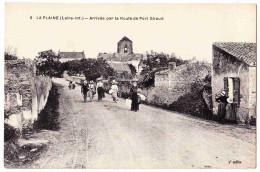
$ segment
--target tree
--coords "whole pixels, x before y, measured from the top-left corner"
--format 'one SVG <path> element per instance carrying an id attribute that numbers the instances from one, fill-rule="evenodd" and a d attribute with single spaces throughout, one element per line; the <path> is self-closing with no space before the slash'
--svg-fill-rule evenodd
<path id="1" fill-rule="evenodd" d="M 10 46 L 8 46 L 5 50 L 4 55 L 4 59 L 7 60 L 17 60 L 18 58 L 16 54 L 17 54 L 17 49 Z"/>
<path id="2" fill-rule="evenodd" d="M 62 64 L 63 68 L 62 66 L 63 71 L 67 71 L 69 75 L 71 75 L 84 74 L 87 80 L 96 80 L 97 78 L 103 76 L 101 77 L 107 78 L 110 76 L 114 76 L 115 74 L 114 70 L 110 67 L 108 63 L 102 58 L 95 59 L 89 58 L 87 59 L 75 60 L 66 62 Z"/>
<path id="3" fill-rule="evenodd" d="M 52 77 L 61 77 L 63 72 L 61 69 L 61 62 L 59 62 L 59 55 L 55 55 L 57 54 L 51 50 L 49 50 L 45 51 L 39 52 L 37 57 L 36 58 L 37 67 L 39 74 L 44 75 L 46 75 Z"/>

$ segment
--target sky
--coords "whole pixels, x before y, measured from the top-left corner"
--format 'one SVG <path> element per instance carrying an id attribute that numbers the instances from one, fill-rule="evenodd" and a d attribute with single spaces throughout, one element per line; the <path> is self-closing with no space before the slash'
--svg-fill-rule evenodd
<path id="1" fill-rule="evenodd" d="M 144 53 L 151 50 L 156 52 L 173 53 L 183 59 L 190 59 L 194 57 L 200 60 L 212 61 L 212 42 L 256 42 L 256 6 L 247 4 L 228 5 L 228 4 L 195 5 L 167 4 L 23 4 L 7 3 L 5 7 L 5 48 L 10 47 L 17 48 L 17 55 L 21 58 L 35 58 L 38 52 L 51 49 L 56 52 L 61 51 L 84 51 L 87 58 L 96 58 L 99 52 L 113 53 L 117 51 L 117 43 L 124 35 L 133 41 L 133 49 L 134 53 Z M 93 17 L 132 17 L 163 17 L 164 20 L 58 20 L 35 19 L 40 16 L 53 16 L 74 17 L 78 16 L 86 18 Z"/>

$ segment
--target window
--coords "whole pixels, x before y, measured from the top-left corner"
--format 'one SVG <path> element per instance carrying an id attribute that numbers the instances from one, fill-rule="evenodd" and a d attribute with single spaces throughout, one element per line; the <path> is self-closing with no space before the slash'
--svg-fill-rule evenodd
<path id="1" fill-rule="evenodd" d="M 127 45 L 125 45 L 124 48 L 124 53 L 127 53 L 128 51 Z"/>

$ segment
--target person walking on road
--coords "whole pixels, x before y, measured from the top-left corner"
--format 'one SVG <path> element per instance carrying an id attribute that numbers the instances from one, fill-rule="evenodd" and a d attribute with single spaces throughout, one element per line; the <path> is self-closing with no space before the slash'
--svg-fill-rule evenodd
<path id="1" fill-rule="evenodd" d="M 90 81 L 89 85 L 88 96 L 86 96 L 90 98 L 90 101 L 91 103 L 94 95 L 94 91 L 95 89 L 94 82 L 93 81 Z"/>
<path id="2" fill-rule="evenodd" d="M 70 81 L 69 84 L 68 88 L 69 86 L 69 89 L 72 89 L 73 85 L 72 81 Z"/>
<path id="3" fill-rule="evenodd" d="M 102 81 L 103 80 L 98 80 L 97 83 L 97 89 L 98 97 L 98 101 L 101 101 L 103 97 L 104 87 Z"/>
<path id="4" fill-rule="evenodd" d="M 82 87 L 81 88 L 81 93 L 83 94 L 84 102 L 85 104 L 87 101 L 87 94 L 89 90 L 89 86 L 87 81 L 85 80 L 83 83 Z"/>
<path id="5" fill-rule="evenodd" d="M 118 89 L 117 82 L 114 80 L 112 83 L 111 89 L 113 101 L 116 103 L 117 103 L 117 97 Z"/>
<path id="6" fill-rule="evenodd" d="M 73 81 L 72 84 L 72 89 L 75 89 L 76 85 L 75 81 Z"/>
<path id="7" fill-rule="evenodd" d="M 139 106 L 138 95 L 137 91 L 138 89 L 137 85 L 137 81 L 134 81 L 132 86 L 130 90 L 130 97 L 132 101 L 131 106 L 131 111 L 135 111 L 135 112 L 139 110 Z"/>

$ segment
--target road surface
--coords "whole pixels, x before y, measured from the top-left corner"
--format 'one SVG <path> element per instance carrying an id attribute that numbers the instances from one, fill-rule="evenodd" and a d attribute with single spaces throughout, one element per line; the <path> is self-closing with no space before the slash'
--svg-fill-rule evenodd
<path id="1" fill-rule="evenodd" d="M 68 90 L 68 82 L 62 79 L 54 79 L 54 82 L 64 86 L 60 91 L 61 94 L 59 100 L 60 125 L 61 129 L 58 131 L 46 131 L 38 134 L 38 138 L 49 140 L 50 142 L 47 152 L 43 153 L 39 159 L 32 164 L 27 168 L 255 168 L 255 138 L 256 140 L 255 131 L 230 125 L 221 125 L 215 122 L 205 120 L 144 105 L 140 105 L 140 111 L 136 113 L 128 110 L 125 105 L 125 101 L 121 98 L 118 103 L 113 103 L 110 95 L 106 95 L 106 98 L 101 102 L 97 102 L 97 95 L 92 102 L 83 103 L 83 99 L 80 93 L 80 85 L 74 90 Z"/>

